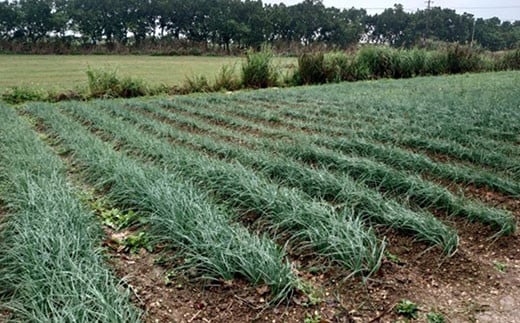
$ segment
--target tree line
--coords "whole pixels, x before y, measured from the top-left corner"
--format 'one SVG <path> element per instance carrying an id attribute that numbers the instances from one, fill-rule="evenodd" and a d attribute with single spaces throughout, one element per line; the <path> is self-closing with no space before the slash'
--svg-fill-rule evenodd
<path id="1" fill-rule="evenodd" d="M 437 7 L 427 10 L 421 10 L 411 13 L 405 11 L 402 5 L 396 5 L 379 14 L 369 15 L 362 9 L 341 9 L 325 6 L 321 0 L 307 0 L 292 6 L 281 4 L 263 4 L 261 0 L 54 0 L 15 0 L 0 2 L 0 34 L 1 44 L 23 43 L 28 45 L 55 42 L 76 45 L 114 44 L 139 47 L 155 42 L 178 41 L 216 46 L 224 49 L 257 47 L 266 42 L 275 45 L 297 44 L 304 47 L 318 44 L 333 48 L 348 48 L 360 42 L 381 43 L 407 48 L 423 44 L 428 41 L 456 42 L 466 44 L 477 44 L 493 51 L 520 47 L 520 21 L 501 21 L 497 18 L 483 19 L 468 13 L 459 14 L 455 10 Z"/>

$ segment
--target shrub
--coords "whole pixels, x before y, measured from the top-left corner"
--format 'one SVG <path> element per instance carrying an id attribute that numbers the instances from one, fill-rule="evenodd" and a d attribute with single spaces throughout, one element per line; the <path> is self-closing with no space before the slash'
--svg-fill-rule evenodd
<path id="1" fill-rule="evenodd" d="M 425 50 L 421 49 L 412 49 L 407 53 L 409 53 L 409 57 L 410 63 L 413 69 L 413 76 L 415 76 L 426 75 L 426 71 L 427 53 Z"/>
<path id="2" fill-rule="evenodd" d="M 348 67 L 348 70 L 344 71 L 344 80 L 349 81 L 365 80 L 370 78 L 370 70 L 369 68 L 363 61 L 359 60 L 358 56 L 357 55 L 353 57 L 352 56 L 352 60 Z"/>
<path id="3" fill-rule="evenodd" d="M 425 61 L 424 71 L 425 75 L 440 75 L 445 74 L 449 72 L 448 65 L 448 57 L 446 51 L 437 50 L 435 51 L 427 52 L 426 56 Z"/>
<path id="4" fill-rule="evenodd" d="M 469 47 L 461 46 L 458 44 L 454 46 L 449 46 L 447 49 L 447 62 L 448 72 L 452 74 L 481 71 L 483 68 L 483 63 L 481 58 L 479 54 L 475 51 Z"/>
<path id="5" fill-rule="evenodd" d="M 351 59 L 346 53 L 342 52 L 331 52 L 324 55 L 324 60 L 323 65 L 327 83 L 328 82 L 339 82 L 351 79 L 350 71 Z"/>
<path id="6" fill-rule="evenodd" d="M 245 87 L 254 88 L 264 88 L 274 86 L 277 82 L 277 74 L 271 62 L 273 55 L 272 51 L 265 46 L 261 51 L 257 52 L 249 51 L 246 57 L 246 62 L 242 66 L 242 82 Z"/>
<path id="7" fill-rule="evenodd" d="M 505 53 L 499 58 L 498 57 L 497 65 L 497 69 L 502 70 L 520 70 L 520 49 L 516 49 L 516 50 L 509 51 Z"/>
<path id="8" fill-rule="evenodd" d="M 410 50 L 401 50 L 393 52 L 393 78 L 408 78 L 420 75 L 424 75 L 425 65 L 425 51 L 417 49 Z"/>
<path id="9" fill-rule="evenodd" d="M 301 55 L 298 59 L 298 71 L 297 73 L 301 84 L 318 84 L 325 83 L 327 80 L 324 63 L 324 54 L 319 52 L 317 53 L 305 53 Z"/>
<path id="10" fill-rule="evenodd" d="M 385 50 L 380 48 L 374 47 L 363 47 L 358 53 L 357 57 L 359 65 L 365 66 L 368 70 L 371 77 L 384 77 L 390 73 L 389 68 L 389 59 L 387 55 L 385 55 Z"/>
<path id="11" fill-rule="evenodd" d="M 140 79 L 128 77 L 120 78 L 115 71 L 109 71 L 92 69 L 88 68 L 87 72 L 89 92 L 89 96 L 96 98 L 113 98 L 120 97 L 127 98 L 148 95 L 148 90 L 144 81 Z"/>

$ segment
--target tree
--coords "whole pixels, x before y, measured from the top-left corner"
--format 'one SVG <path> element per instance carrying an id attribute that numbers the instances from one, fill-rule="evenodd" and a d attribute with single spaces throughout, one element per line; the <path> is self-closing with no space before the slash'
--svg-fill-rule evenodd
<path id="1" fill-rule="evenodd" d="M 291 16 L 296 17 L 291 21 L 293 22 L 292 26 L 294 29 L 294 33 L 299 41 L 306 45 L 311 43 L 320 39 L 324 26 L 330 23 L 326 20 L 325 7 L 321 0 L 304 0 L 304 1 L 294 6 L 290 7 Z"/>
<path id="2" fill-rule="evenodd" d="M 15 4 L 7 1 L 2 1 L 4 2 L 0 2 L 0 38 L 9 39 L 12 35 L 16 28 L 20 25 L 19 18 L 19 13 Z"/>
<path id="3" fill-rule="evenodd" d="M 365 25 L 366 19 L 366 11 L 354 9 L 355 8 L 341 10 L 334 8 L 327 8 L 325 12 L 327 18 L 325 18 L 329 23 L 322 28 L 320 37 L 321 41 L 344 48 L 358 43 L 361 37 L 366 31 Z"/>
<path id="4" fill-rule="evenodd" d="M 475 40 L 484 47 L 493 50 L 497 50 L 501 49 L 505 47 L 505 41 L 503 36 L 500 32 L 501 22 L 499 18 L 495 17 L 488 19 L 484 19 L 480 18 L 476 20 L 475 27 Z"/>
<path id="5" fill-rule="evenodd" d="M 369 21 L 369 25 L 370 39 L 377 43 L 388 43 L 394 46 L 401 46 L 406 45 L 406 40 L 410 39 L 406 36 L 406 32 L 412 20 L 411 15 L 405 12 L 402 5 L 396 4 L 394 8 L 386 9 L 380 14 L 374 15 Z"/>
<path id="6" fill-rule="evenodd" d="M 35 42 L 42 38 L 46 37 L 50 33 L 61 29 L 53 18 L 54 2 L 49 0 L 20 0 L 19 5 L 19 24 L 18 28 L 26 38 L 33 42 Z"/>

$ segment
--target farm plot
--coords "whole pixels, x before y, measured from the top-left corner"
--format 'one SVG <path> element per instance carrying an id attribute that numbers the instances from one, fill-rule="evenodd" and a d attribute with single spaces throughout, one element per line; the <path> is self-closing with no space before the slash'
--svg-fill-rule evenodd
<path id="1" fill-rule="evenodd" d="M 366 82 L 291 89 L 179 97 L 28 105 L 9 117 L 28 129 L 29 124 L 61 159 L 74 183 L 92 190 L 90 201 L 83 204 L 99 216 L 106 233 L 105 247 L 116 274 L 127 277 L 135 306 L 142 308 L 144 321 L 169 320 L 192 322 L 240 320 L 279 321 L 361 321 L 443 317 L 455 320 L 506 320 L 513 318 L 515 306 L 520 306 L 520 253 L 516 228 L 520 211 L 520 128 L 520 98 L 514 95 L 520 74 L 513 72 L 393 81 Z M 406 310 L 407 299 L 419 305 L 418 310 Z"/>

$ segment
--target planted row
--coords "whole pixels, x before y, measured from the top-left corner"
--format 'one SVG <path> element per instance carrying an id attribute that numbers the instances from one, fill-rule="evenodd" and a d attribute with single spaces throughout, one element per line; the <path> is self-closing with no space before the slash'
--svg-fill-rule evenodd
<path id="1" fill-rule="evenodd" d="M 175 173 L 165 172 L 161 169 L 149 166 L 144 166 L 114 151 L 111 147 L 59 113 L 54 107 L 46 105 L 35 105 L 28 108 L 29 112 L 40 119 L 58 139 L 60 144 L 72 152 L 75 161 L 82 170 L 84 178 L 99 190 L 103 190 L 109 200 L 123 207 L 134 209 L 148 217 L 151 235 L 159 243 L 164 243 L 183 259 L 185 267 L 196 270 L 201 276 L 216 279 L 228 280 L 238 277 L 244 277 L 255 285 L 264 284 L 269 287 L 272 295 L 272 301 L 281 301 L 289 296 L 297 284 L 297 280 L 283 252 L 269 238 L 252 235 L 242 226 L 230 223 L 232 217 L 210 203 L 210 198 L 200 192 L 191 184 L 183 180 Z"/>
<path id="2" fill-rule="evenodd" d="M 354 216 L 347 210 L 338 214 L 328 205 L 313 201 L 306 195 L 296 190 L 290 190 L 273 184 L 257 176 L 238 164 L 229 164 L 209 159 L 179 147 L 172 147 L 166 143 L 138 131 L 129 126 L 124 133 L 109 132 L 120 122 L 104 118 L 105 122 L 88 126 L 91 130 L 102 131 L 108 134 L 123 148 L 133 153 L 156 163 L 193 181 L 224 203 L 245 215 L 255 214 L 275 233 L 293 237 L 289 240 L 301 248 L 312 248 L 318 253 L 351 270 L 353 274 L 360 273 L 369 274 L 375 271 L 379 266 L 384 246 L 375 236 L 371 230 L 367 230 L 360 218 Z M 67 123 L 74 127 L 78 126 L 76 122 L 62 116 L 61 123 Z M 38 109 L 31 109 L 31 113 L 42 115 Z M 89 107 L 76 106 L 76 110 Z"/>
<path id="3" fill-rule="evenodd" d="M 414 232 L 419 239 L 442 247 L 446 253 L 450 254 L 457 248 L 458 238 L 455 231 L 447 227 L 429 213 L 418 213 L 405 208 L 395 202 L 386 200 L 378 193 L 352 180 L 349 176 L 332 174 L 325 169 L 312 169 L 290 159 L 267 152 L 257 152 L 253 150 L 217 141 L 213 138 L 182 131 L 156 121 L 144 118 L 141 114 L 106 103 L 102 108 L 117 116 L 129 121 L 137 127 L 144 128 L 160 137 L 169 137 L 176 141 L 194 147 L 201 148 L 217 157 L 225 158 L 230 161 L 236 160 L 242 164 L 254 168 L 256 172 L 269 178 L 281 184 L 299 188 L 311 196 L 328 200 L 344 208 L 350 208 L 357 214 L 374 222 L 407 232 Z M 74 109 L 71 113 L 99 125 L 103 122 L 105 112 L 98 109 Z M 110 127 L 112 132 L 123 134 L 128 124 L 118 123 Z"/>
<path id="4" fill-rule="evenodd" d="M 515 179 L 520 178 L 520 164 L 514 159 L 508 157 L 505 153 L 501 152 L 502 144 L 497 144 L 493 147 L 484 148 L 481 141 L 475 139 L 468 147 L 452 140 L 432 138 L 432 131 L 423 134 L 421 127 L 404 126 L 394 118 L 383 120 L 379 123 L 372 120 L 353 125 L 350 114 L 348 118 L 319 116 L 308 121 L 295 121 L 288 119 L 280 109 L 270 109 L 262 110 L 249 104 L 242 106 L 231 105 L 224 100 L 223 102 L 210 102 L 213 108 L 218 106 L 219 110 L 259 122 L 277 122 L 282 128 L 286 125 L 304 130 L 310 130 L 319 135 L 325 135 L 329 137 L 346 136 L 350 138 L 362 137 L 373 141 L 416 149 L 420 149 L 452 157 L 452 158 L 477 164 L 492 168 L 499 171 L 504 172 Z M 513 146 L 506 153 L 510 155 L 518 154 L 518 150 Z M 182 102 L 202 103 L 200 100 L 181 99 Z M 293 116 L 295 112 L 290 112 Z M 353 130 L 354 125 L 357 130 Z"/>
<path id="5" fill-rule="evenodd" d="M 421 179 L 420 178 L 364 158 L 347 157 L 334 151 L 311 144 L 305 141 L 301 142 L 289 134 L 285 134 L 296 141 L 290 144 L 284 142 L 268 140 L 260 140 L 249 137 L 241 137 L 243 141 L 258 145 L 262 149 L 268 149 L 284 155 L 307 163 L 320 165 L 326 168 L 344 173 L 364 182 L 371 187 L 382 189 L 386 192 L 400 195 L 422 207 L 434 207 L 440 210 L 444 210 L 453 215 L 463 216 L 489 224 L 498 229 L 500 234 L 510 234 L 515 231 L 516 226 L 514 217 L 510 214 L 455 196 L 443 187 Z"/>
<path id="6" fill-rule="evenodd" d="M 188 113 L 239 129 L 262 132 L 265 136 L 279 138 L 289 138 L 297 141 L 302 145 L 314 144 L 320 146 L 339 151 L 345 154 L 368 158 L 388 165 L 400 170 L 418 173 L 430 174 L 438 178 L 468 184 L 472 184 L 482 187 L 487 187 L 512 196 L 520 196 L 520 186 L 517 182 L 502 178 L 493 173 L 461 165 L 457 165 L 435 162 L 426 156 L 388 145 L 378 144 L 353 135 L 347 139 L 319 134 L 311 134 L 299 133 L 283 127 L 273 128 L 261 125 L 246 119 L 220 114 L 208 108 L 208 104 L 202 104 L 194 107 L 170 104 L 165 107 L 169 110 L 174 109 L 178 111 L 184 111 Z M 142 108 L 163 118 L 174 118 L 178 120 L 183 117 L 176 114 L 170 113 L 149 104 L 138 104 Z M 283 124 L 287 124 L 304 129 L 313 125 L 293 123 L 284 120 Z M 202 127 L 207 131 L 215 132 L 215 125 L 206 125 Z M 192 123 L 194 118 L 187 118 L 179 122 Z M 273 117 L 267 114 L 263 120 Z M 227 132 L 226 136 L 230 134 L 236 136 L 233 132 Z M 235 109 L 241 110 L 241 106 L 236 106 Z M 222 106 L 213 104 L 213 108 Z"/>
<path id="7" fill-rule="evenodd" d="M 36 136 L 27 123 L 21 120 L 13 110 L 0 106 L 0 183 L 2 198 L 8 212 L 0 234 L 0 279 L 2 307 L 10 311 L 14 319 L 19 321 L 92 322 L 137 322 L 141 314 L 131 305 L 128 293 L 124 291 L 104 262 L 104 257 L 100 248 L 101 240 L 101 231 L 92 214 L 82 207 L 75 192 L 67 182 L 64 165 Z"/>
<path id="8" fill-rule="evenodd" d="M 245 103 L 251 106 L 243 112 L 254 112 L 266 106 L 271 109 L 282 110 L 297 114 L 315 115 L 329 121 L 331 116 L 340 121 L 354 121 L 356 125 L 373 126 L 377 127 L 389 124 L 396 127 L 395 130 L 413 133 L 419 132 L 428 136 L 442 134 L 444 138 L 458 141 L 467 134 L 477 137 L 502 141 L 514 144 L 519 140 L 520 127 L 518 122 L 503 122 L 503 120 L 517 120 L 520 116 L 517 97 L 510 95 L 516 90 L 519 79 L 518 73 L 492 73 L 494 74 L 456 76 L 432 78 L 419 78 L 409 81 L 368 82 L 314 87 L 304 89 L 292 89 L 248 92 L 238 95 L 216 97 L 221 101 L 227 101 L 229 106 L 234 106 L 238 103 Z"/>

